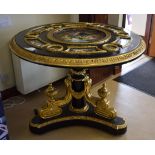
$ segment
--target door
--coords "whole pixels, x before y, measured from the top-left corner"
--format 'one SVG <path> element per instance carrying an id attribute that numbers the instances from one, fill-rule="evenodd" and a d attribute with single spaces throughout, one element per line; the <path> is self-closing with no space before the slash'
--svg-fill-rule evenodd
<path id="1" fill-rule="evenodd" d="M 155 15 L 150 15 L 149 17 L 148 15 L 147 24 L 146 30 L 145 37 L 147 40 L 146 41 L 148 48 L 147 47 L 148 51 L 147 54 L 152 57 L 155 57 Z"/>

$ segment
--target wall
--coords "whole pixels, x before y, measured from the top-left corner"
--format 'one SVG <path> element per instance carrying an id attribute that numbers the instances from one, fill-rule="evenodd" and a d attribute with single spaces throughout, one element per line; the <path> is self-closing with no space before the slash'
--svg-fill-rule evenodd
<path id="1" fill-rule="evenodd" d="M 132 19 L 132 25 L 131 30 L 136 33 L 143 36 L 145 35 L 146 24 L 147 18 L 147 14 L 133 14 L 131 15 Z"/>
<path id="2" fill-rule="evenodd" d="M 109 14 L 108 17 L 108 24 L 122 27 L 123 14 Z"/>
<path id="3" fill-rule="evenodd" d="M 146 24 L 147 18 L 147 14 L 131 14 L 132 22 L 131 31 L 132 31 L 136 33 L 143 36 L 145 35 Z M 123 14 L 109 14 L 108 17 L 108 22 L 109 24 L 122 27 Z"/>
<path id="4" fill-rule="evenodd" d="M 11 53 L 8 48 L 8 44 L 10 40 L 16 33 L 32 26 L 40 25 L 48 23 L 60 22 L 64 22 L 77 21 L 78 19 L 78 15 L 70 15 L 66 14 L 64 15 L 58 14 L 59 15 L 54 14 L 48 15 L 42 15 L 36 14 L 38 15 L 32 14 L 34 15 L 0 15 L 0 91 L 2 91 L 4 90 L 12 87 L 15 86 L 15 81 L 13 67 Z"/>

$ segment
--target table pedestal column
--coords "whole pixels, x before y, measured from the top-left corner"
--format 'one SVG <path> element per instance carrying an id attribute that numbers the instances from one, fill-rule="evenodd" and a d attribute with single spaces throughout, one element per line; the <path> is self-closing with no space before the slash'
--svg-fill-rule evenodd
<path id="1" fill-rule="evenodd" d="M 106 88 L 106 84 L 104 82 L 102 86 L 98 91 L 98 96 L 100 97 L 95 97 L 91 94 L 90 90 L 92 81 L 86 73 L 85 69 L 71 69 L 65 81 L 66 90 L 66 94 L 64 98 L 57 99 L 55 98 L 57 91 L 53 87 L 51 83 L 46 91 L 48 99 L 46 104 L 39 110 L 35 110 L 35 114 L 34 118 L 30 121 L 30 130 L 35 133 L 42 133 L 52 129 L 70 125 L 85 125 L 94 127 L 102 129 L 113 134 L 121 134 L 125 133 L 127 127 L 125 122 L 123 118 L 117 116 L 115 109 L 110 106 L 107 97 L 109 93 Z"/>

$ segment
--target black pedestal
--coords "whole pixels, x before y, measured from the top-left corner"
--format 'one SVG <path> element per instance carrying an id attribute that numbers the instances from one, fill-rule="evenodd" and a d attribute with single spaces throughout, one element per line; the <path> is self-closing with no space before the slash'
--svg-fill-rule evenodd
<path id="1" fill-rule="evenodd" d="M 123 118 L 116 116 L 116 112 L 115 109 L 109 106 L 109 102 L 107 98 L 108 92 L 104 83 L 102 88 L 98 90 L 99 97 L 94 97 L 90 92 L 91 84 L 91 80 L 87 75 L 85 70 L 77 70 L 73 69 L 75 70 L 70 70 L 69 74 L 65 81 L 66 87 L 66 95 L 63 100 L 55 100 L 54 96 L 55 94 L 54 88 L 50 85 L 47 91 L 48 99 L 47 103 L 40 111 L 36 112 L 34 117 L 30 123 L 30 130 L 35 133 L 43 133 L 49 130 L 54 129 L 61 127 L 73 125 L 84 125 L 98 128 L 104 130 L 113 134 L 121 134 L 125 133 L 127 127 L 125 122 Z"/>

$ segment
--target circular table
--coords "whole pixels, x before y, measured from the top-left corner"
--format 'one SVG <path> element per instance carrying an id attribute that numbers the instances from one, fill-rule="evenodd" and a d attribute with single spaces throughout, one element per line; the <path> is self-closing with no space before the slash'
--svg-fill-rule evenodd
<path id="1" fill-rule="evenodd" d="M 122 118 L 117 116 L 116 110 L 110 106 L 109 101 L 107 97 L 109 93 L 104 82 L 102 86 L 98 91 L 98 97 L 93 96 L 90 91 L 92 81 L 86 73 L 87 68 L 122 64 L 134 60 L 143 54 L 146 48 L 145 42 L 141 37 L 130 31 L 126 31 L 122 28 L 114 26 L 95 23 L 81 23 L 57 23 L 38 26 L 19 32 L 11 41 L 9 45 L 12 52 L 21 58 L 31 62 L 43 65 L 53 66 L 66 68 L 70 68 L 69 72 L 65 80 L 66 94 L 63 98 L 58 99 L 55 97 L 57 92 L 53 87 L 51 83 L 46 91 L 48 99 L 45 105 L 39 110 L 35 110 L 35 116 L 30 122 L 30 128 L 32 132 L 40 133 L 63 126 L 80 124 L 97 127 L 101 129 L 105 130 L 114 134 L 121 134 L 125 132 L 127 128 L 126 121 Z"/>

